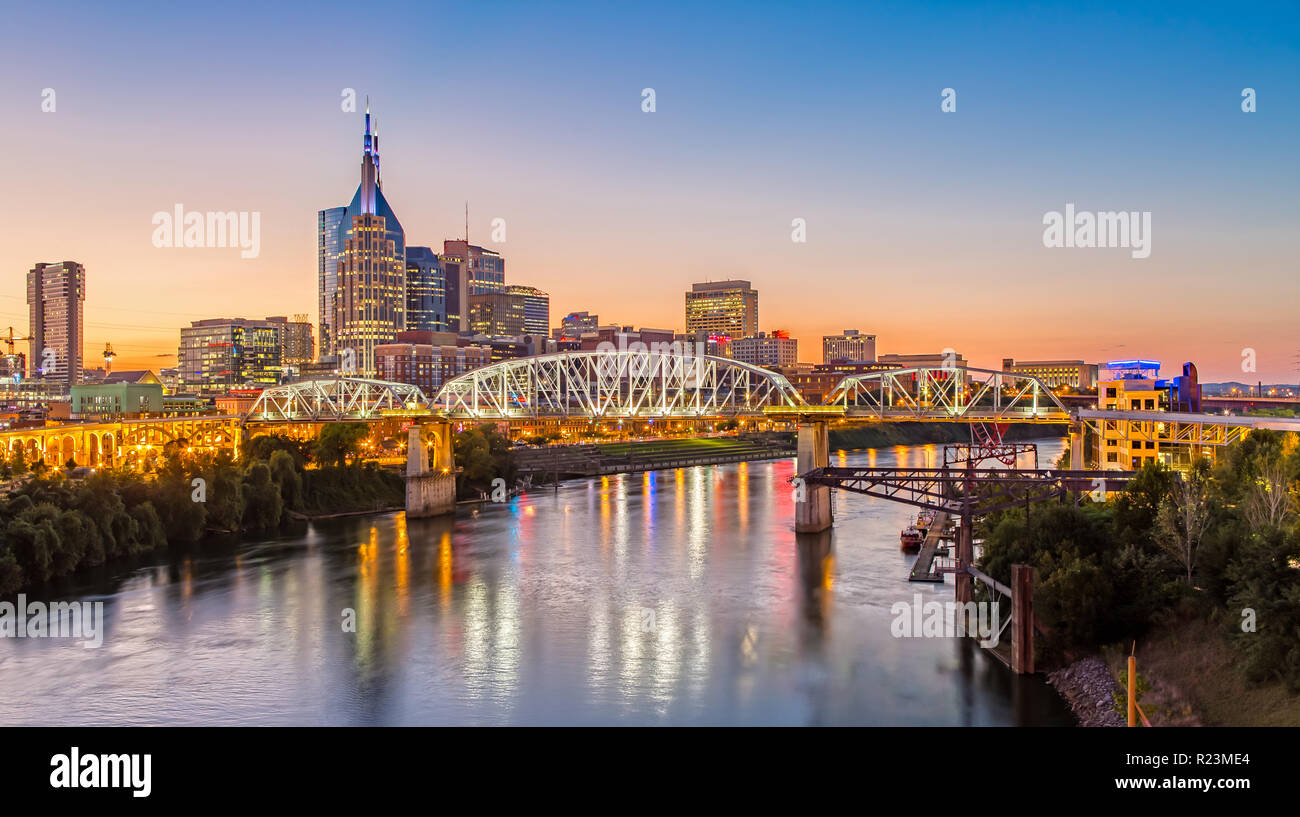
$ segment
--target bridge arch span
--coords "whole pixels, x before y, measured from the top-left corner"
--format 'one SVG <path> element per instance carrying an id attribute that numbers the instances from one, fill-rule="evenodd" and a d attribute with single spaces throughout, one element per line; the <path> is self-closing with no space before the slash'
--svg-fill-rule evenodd
<path id="1" fill-rule="evenodd" d="M 706 355 L 633 349 L 554 353 L 500 362 L 465 373 L 445 383 L 432 403 L 446 416 L 490 420 L 581 417 L 586 418 L 672 418 L 761 416 L 766 408 L 796 409 L 806 405 L 798 391 L 779 373 L 734 360 Z"/>

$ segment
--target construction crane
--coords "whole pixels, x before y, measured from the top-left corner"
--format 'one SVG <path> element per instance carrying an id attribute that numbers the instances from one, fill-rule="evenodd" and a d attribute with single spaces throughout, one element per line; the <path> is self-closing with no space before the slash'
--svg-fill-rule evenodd
<path id="1" fill-rule="evenodd" d="M 25 375 L 24 366 L 20 366 L 19 361 L 23 357 L 15 352 L 15 342 L 28 341 L 34 339 L 29 336 L 16 336 L 11 325 L 6 335 L 0 338 L 7 344 L 7 352 L 4 362 L 5 373 L 10 375 L 17 374 L 21 376 Z"/>
<path id="2" fill-rule="evenodd" d="M 111 343 L 106 342 L 103 354 L 105 373 L 105 377 L 111 374 L 112 359 L 116 357 L 116 354 L 113 350 Z"/>

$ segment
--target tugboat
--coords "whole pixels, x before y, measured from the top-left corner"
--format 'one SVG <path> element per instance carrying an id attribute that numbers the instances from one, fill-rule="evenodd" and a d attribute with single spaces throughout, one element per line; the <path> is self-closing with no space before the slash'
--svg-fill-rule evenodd
<path id="1" fill-rule="evenodd" d="M 910 526 L 902 531 L 900 535 L 901 549 L 905 551 L 914 551 L 919 549 L 925 540 L 926 536 L 926 532 L 915 526 Z"/>

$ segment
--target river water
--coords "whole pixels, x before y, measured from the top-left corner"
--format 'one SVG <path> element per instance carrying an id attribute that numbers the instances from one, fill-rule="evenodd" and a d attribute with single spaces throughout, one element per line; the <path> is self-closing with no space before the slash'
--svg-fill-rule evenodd
<path id="1" fill-rule="evenodd" d="M 894 603 L 952 600 L 952 586 L 907 582 L 913 556 L 900 553 L 898 535 L 915 513 L 910 507 L 841 492 L 835 496 L 836 526 L 827 534 L 797 537 L 793 532 L 792 458 L 573 481 L 449 518 L 407 521 L 402 513 L 316 522 L 289 536 L 215 545 L 107 568 L 27 597 L 104 602 L 106 636 L 98 649 L 70 639 L 0 639 L 0 724 L 394 725 L 401 724 L 501 724 L 1060 725 L 1073 723 L 1065 704 L 1040 678 L 1018 678 L 968 639 L 893 637 Z M 943 455 L 937 445 L 832 453 L 832 464 L 924 465 Z M 1039 441 L 1040 460 L 1049 464 L 1063 447 L 1056 439 Z"/>

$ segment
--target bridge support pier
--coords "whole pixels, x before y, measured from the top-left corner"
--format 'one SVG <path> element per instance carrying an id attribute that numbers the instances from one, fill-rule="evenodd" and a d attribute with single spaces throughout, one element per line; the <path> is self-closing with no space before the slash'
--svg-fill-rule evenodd
<path id="1" fill-rule="evenodd" d="M 408 434 L 406 486 L 406 514 L 408 518 L 428 517 L 453 513 L 455 509 L 455 488 L 456 478 L 452 453 L 450 423 L 412 424 Z M 429 438 L 433 441 L 432 462 L 428 445 Z"/>
<path id="2" fill-rule="evenodd" d="M 1070 450 L 1070 461 L 1069 468 L 1075 470 L 1082 470 L 1086 469 L 1084 447 L 1085 427 L 1083 422 L 1075 421 L 1070 424 L 1069 436 Z"/>
<path id="3" fill-rule="evenodd" d="M 795 529 L 797 533 L 816 533 L 829 529 L 833 523 L 833 515 L 831 505 L 831 490 L 829 486 L 818 485 L 810 486 L 800 483 L 795 512 Z M 829 467 L 829 428 L 827 422 L 805 422 L 798 425 L 797 472 L 802 475 L 816 468 Z"/>
<path id="4" fill-rule="evenodd" d="M 1011 667 L 1013 672 L 1019 674 L 1031 674 L 1035 672 L 1034 657 L 1033 568 L 1029 565 L 1017 564 L 1012 566 L 1011 589 L 1012 618 L 1011 625 Z"/>

